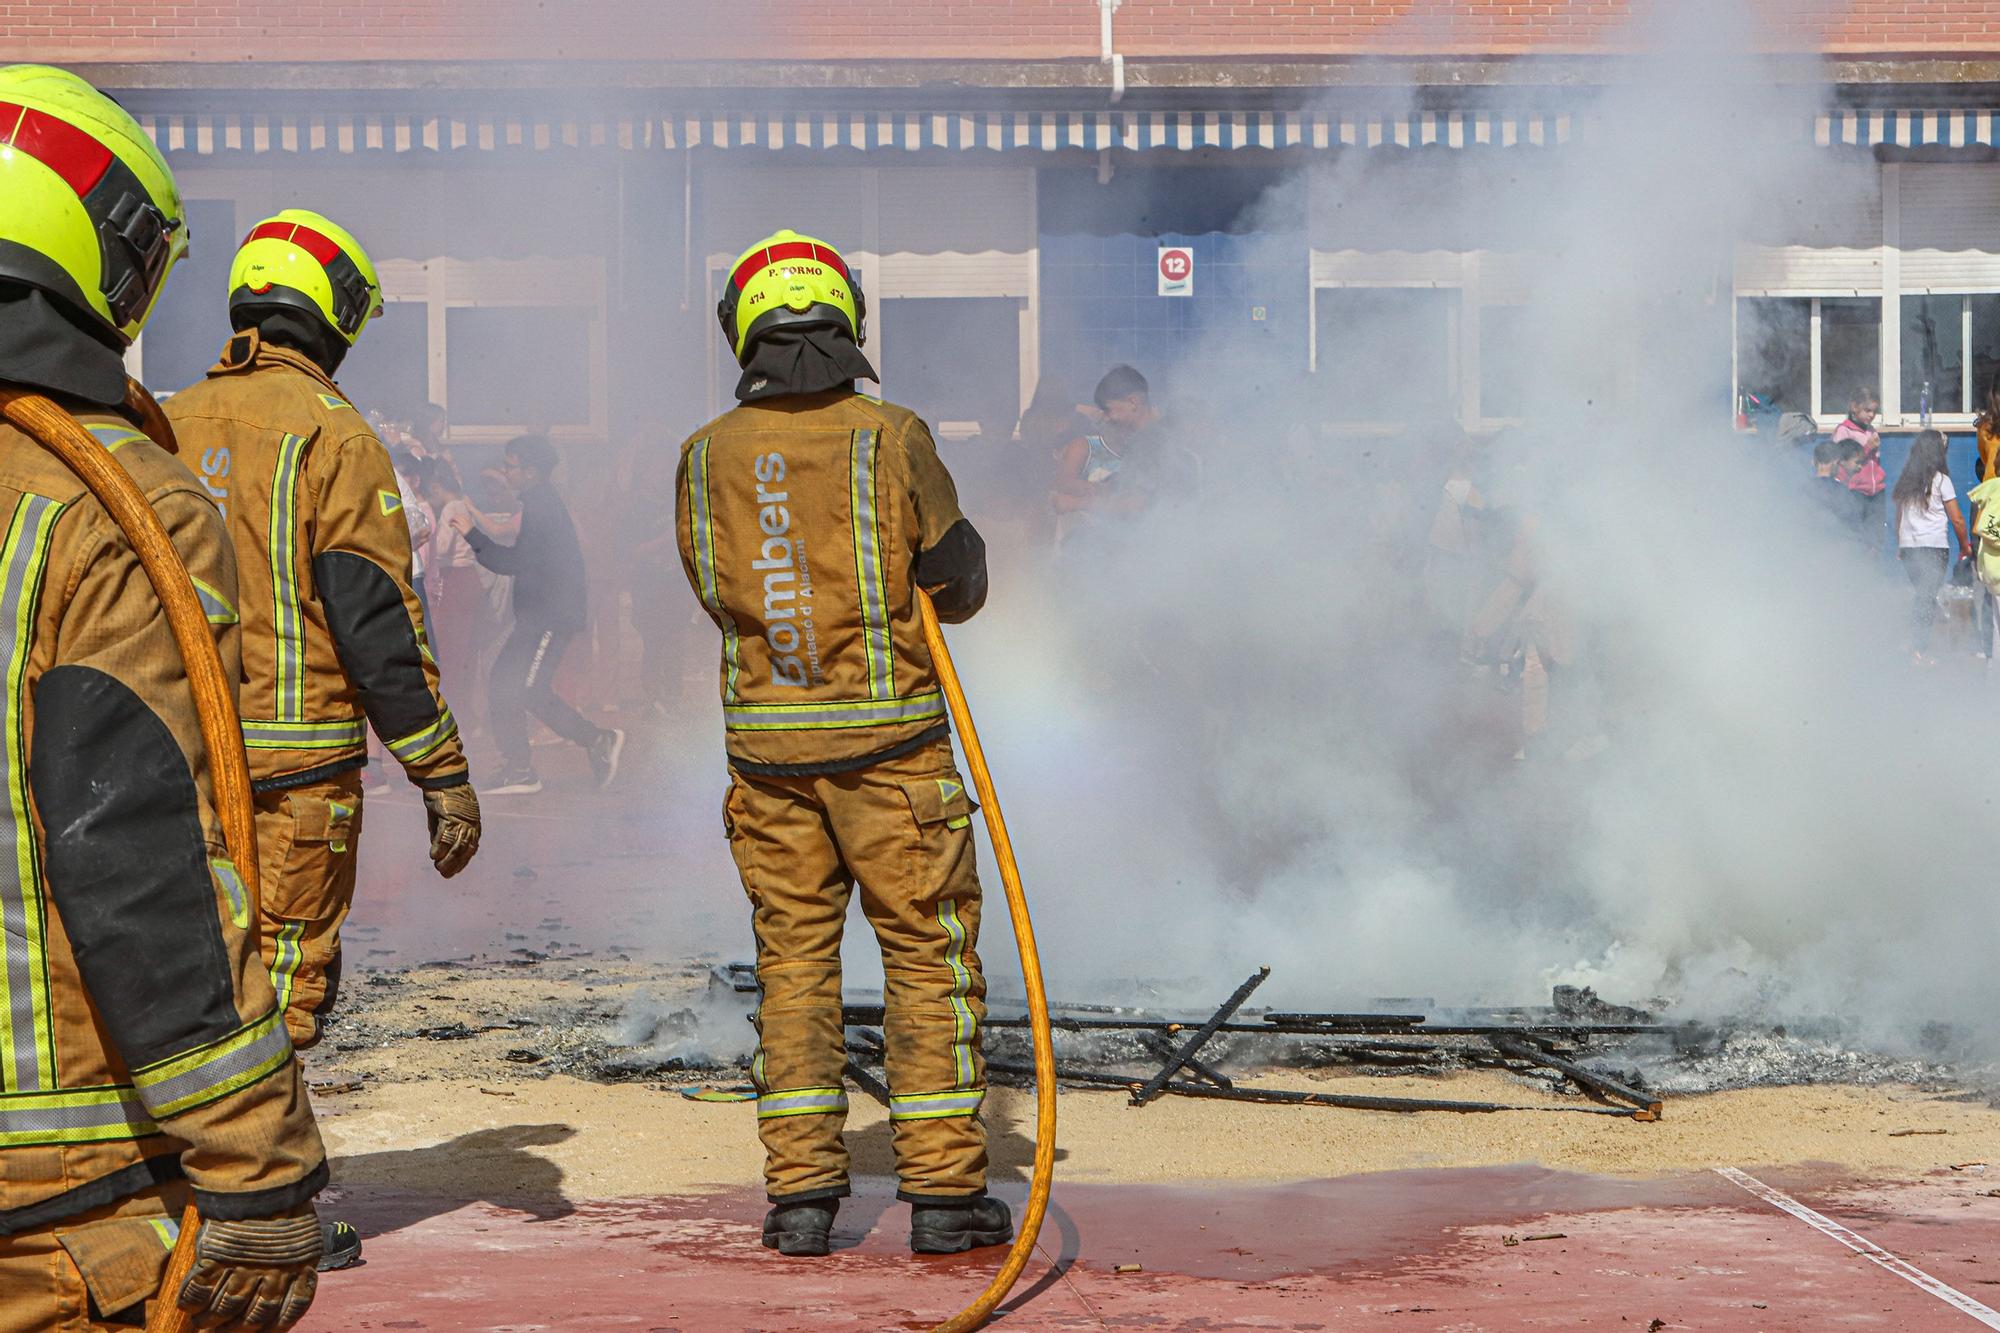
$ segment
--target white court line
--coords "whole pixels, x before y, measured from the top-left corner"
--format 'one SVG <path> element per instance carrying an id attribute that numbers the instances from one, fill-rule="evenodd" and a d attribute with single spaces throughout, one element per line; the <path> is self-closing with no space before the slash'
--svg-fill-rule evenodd
<path id="1" fill-rule="evenodd" d="M 1733 1168 L 1715 1168 L 1716 1173 L 1782 1211 L 1802 1221 L 1906 1281 L 1992 1329 L 2000 1330 L 2000 1313 L 1944 1283 L 1878 1246 L 1862 1236 L 1743 1172 Z"/>

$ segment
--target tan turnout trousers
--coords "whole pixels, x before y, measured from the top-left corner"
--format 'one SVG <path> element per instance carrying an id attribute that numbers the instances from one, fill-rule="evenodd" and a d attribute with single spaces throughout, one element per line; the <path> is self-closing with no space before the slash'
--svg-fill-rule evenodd
<path id="1" fill-rule="evenodd" d="M 341 967 L 340 929 L 350 911 L 356 886 L 363 799 L 360 772 L 350 771 L 318 783 L 256 794 L 256 821 L 263 886 L 260 904 L 262 954 L 295 1048 L 306 1050 L 320 1041 L 322 1018 L 331 1012 L 337 998 Z"/>
<path id="2" fill-rule="evenodd" d="M 848 1153 L 843 1142 L 845 1039 L 841 1008 L 840 944 L 851 888 L 859 883 L 863 909 L 881 948 L 885 972 L 886 1058 L 900 1199 L 927 1203 L 979 1194 L 985 1187 L 985 1134 L 975 1115 L 984 1096 L 984 1061 L 979 1038 L 986 990 L 976 950 L 980 905 L 971 829 L 974 809 L 945 740 L 850 773 L 791 777 L 734 775 L 725 803 L 725 826 L 753 910 L 762 998 L 758 1016 L 759 1048 L 753 1067 L 768 1194 L 775 1204 L 848 1194 Z"/>
<path id="3" fill-rule="evenodd" d="M 189 1192 L 183 1184 L 151 1188 L 45 1228 L 0 1238 L 0 1333 L 94 1333 L 98 1330 L 142 1328 L 149 1305 L 158 1293 Z"/>

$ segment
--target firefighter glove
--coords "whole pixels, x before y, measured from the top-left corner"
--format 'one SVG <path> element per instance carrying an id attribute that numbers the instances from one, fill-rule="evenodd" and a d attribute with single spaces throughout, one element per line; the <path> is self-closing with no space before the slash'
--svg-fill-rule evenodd
<path id="1" fill-rule="evenodd" d="M 424 801 L 428 813 L 431 836 L 430 855 L 439 873 L 446 878 L 454 876 L 468 864 L 478 849 L 481 827 L 481 817 L 476 792 L 467 781 L 451 787 L 424 791 Z"/>
<path id="2" fill-rule="evenodd" d="M 316 1292 L 316 1265 L 322 1250 L 322 1228 L 313 1207 L 309 1204 L 276 1218 L 203 1222 L 197 1235 L 195 1264 L 177 1296 L 179 1307 L 196 1312 L 194 1322 L 200 1328 L 230 1330 L 284 1330 L 305 1316 Z"/>

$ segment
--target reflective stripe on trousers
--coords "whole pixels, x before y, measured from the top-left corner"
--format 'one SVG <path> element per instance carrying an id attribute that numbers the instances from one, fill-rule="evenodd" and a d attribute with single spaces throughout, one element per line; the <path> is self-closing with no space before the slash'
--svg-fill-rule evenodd
<path id="1" fill-rule="evenodd" d="M 980 1109 L 985 1093 L 983 1087 L 928 1093 L 893 1095 L 890 1100 L 890 1120 L 895 1121 L 934 1119 L 973 1115 Z"/>
<path id="2" fill-rule="evenodd" d="M 967 933 L 955 902 L 948 900 L 938 905 L 937 918 L 948 939 L 945 960 L 953 975 L 953 985 L 949 997 L 954 1016 L 953 1056 L 956 1089 L 970 1088 L 975 1080 L 974 1050 L 978 1035 L 978 1023 L 967 999 L 972 985 L 972 976 L 964 961 Z"/>
<path id="3" fill-rule="evenodd" d="M 302 921 L 286 921 L 276 935 L 274 959 L 269 969 L 278 1007 L 281 1012 L 290 1006 L 294 980 L 303 957 L 301 942 L 306 923 Z M 273 874 L 280 868 L 273 868 Z"/>
<path id="4" fill-rule="evenodd" d="M 848 1100 L 844 1090 L 838 1087 L 796 1089 L 765 1093 L 758 1097 L 758 1116 L 760 1120 L 803 1115 L 836 1113 L 845 1114 L 848 1109 Z"/>

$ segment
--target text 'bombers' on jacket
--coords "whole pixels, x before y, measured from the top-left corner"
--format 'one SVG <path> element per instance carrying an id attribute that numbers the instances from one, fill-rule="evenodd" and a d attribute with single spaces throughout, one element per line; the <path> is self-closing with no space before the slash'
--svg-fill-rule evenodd
<path id="1" fill-rule="evenodd" d="M 250 935 L 257 903 L 224 850 L 192 692 L 165 614 L 135 553 L 110 517 L 54 455 L 0 423 L 0 652 L 5 658 L 0 764 L 11 813 L 0 817 L 11 850 L 0 858 L 0 971 L 8 1003 L 0 1006 L 0 1236 L 42 1229 L 180 1176 L 190 1180 L 205 1218 L 264 1217 L 307 1201 L 326 1181 L 325 1157 L 271 984 Z M 124 421 L 107 414 L 80 418 L 144 490 L 193 577 L 231 675 L 237 667 L 234 554 L 216 510 L 190 472 Z"/>
<path id="2" fill-rule="evenodd" d="M 689 580 L 724 636 L 721 678 L 728 755 L 738 769 L 752 773 L 830 772 L 875 762 L 946 734 L 946 707 L 922 633 L 914 588 L 931 589 L 941 619 L 962 622 L 983 606 L 987 583 L 984 543 L 960 510 L 955 488 L 925 424 L 906 409 L 844 389 L 748 402 L 706 426 L 681 448 L 675 500 L 680 551 Z"/>
<path id="3" fill-rule="evenodd" d="M 244 676 L 242 712 L 253 781 L 260 792 L 307 783 L 362 765 L 367 757 L 363 717 L 417 785 L 437 789 L 465 781 L 467 766 L 413 588 L 409 532 L 391 459 L 362 416 L 305 354 L 261 340 L 254 330 L 235 334 L 208 378 L 173 397 L 167 406 L 187 460 L 228 521 L 240 565 Z"/>

